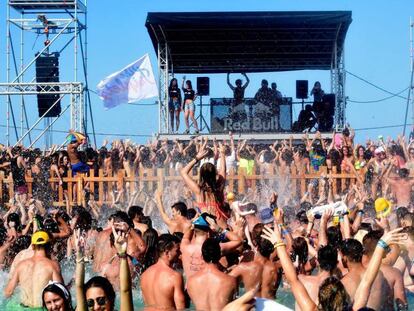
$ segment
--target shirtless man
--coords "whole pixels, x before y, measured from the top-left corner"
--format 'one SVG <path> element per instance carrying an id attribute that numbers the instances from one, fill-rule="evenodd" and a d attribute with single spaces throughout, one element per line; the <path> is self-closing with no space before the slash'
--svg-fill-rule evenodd
<path id="1" fill-rule="evenodd" d="M 182 255 L 182 261 L 185 275 L 187 279 L 204 268 L 205 262 L 202 257 L 202 253 L 201 251 L 203 243 L 209 238 L 210 234 L 219 228 L 218 225 L 212 229 L 204 219 L 202 214 L 194 223 L 194 228 L 192 227 L 187 231 L 185 233 L 181 243 L 180 248 Z M 243 243 L 236 234 L 232 232 L 227 231 L 222 233 L 229 241 L 227 242 L 223 242 L 219 244 L 222 255 L 233 251 Z"/>
<path id="2" fill-rule="evenodd" d="M 409 170 L 405 168 L 401 168 L 398 172 L 399 177 L 395 179 L 387 178 L 387 181 L 390 186 L 396 200 L 396 206 L 401 207 L 401 206 L 408 207 L 410 206 L 411 196 L 412 187 L 414 186 L 414 179 L 409 178 Z"/>
<path id="3" fill-rule="evenodd" d="M 397 268 L 387 265 L 383 263 L 380 267 L 380 270 L 383 274 L 389 286 L 392 290 L 389 298 L 389 302 L 395 301 L 398 310 L 408 310 L 407 300 L 405 293 L 403 277 L 402 273 Z M 364 266 L 367 267 L 375 250 L 376 246 L 382 235 L 382 231 L 371 231 L 364 236 L 363 241 L 364 252 L 363 261 Z"/>
<path id="4" fill-rule="evenodd" d="M 162 200 L 162 195 L 160 191 L 156 191 L 156 196 L 157 206 L 162 218 L 164 222 L 168 227 L 169 232 L 171 233 L 179 232 L 183 233 L 188 230 L 191 226 L 191 222 L 186 218 L 187 211 L 187 207 L 184 202 L 179 202 L 175 203 L 171 206 L 172 214 L 172 218 L 169 217 L 166 212 Z"/>
<path id="5" fill-rule="evenodd" d="M 195 305 L 196 310 L 215 310 L 219 311 L 223 309 L 225 305 L 233 299 L 237 286 L 237 282 L 235 278 L 224 273 L 218 269 L 218 263 L 221 257 L 220 245 L 218 241 L 212 238 L 208 238 L 202 245 L 202 258 L 206 263 L 204 268 L 200 271 L 188 278 L 187 287 L 189 296 Z"/>
<path id="6" fill-rule="evenodd" d="M 341 249 L 342 264 L 349 271 L 341 280 L 352 301 L 354 298 L 356 290 L 361 281 L 366 269 L 362 264 L 363 247 L 361 243 L 354 239 L 348 239 L 343 242 Z M 367 307 L 371 308 L 378 311 L 383 310 L 393 310 L 392 301 L 389 300 L 390 296 L 392 297 L 391 290 L 381 271 L 380 270 L 372 286 L 368 300 Z"/>
<path id="7" fill-rule="evenodd" d="M 42 308 L 42 291 L 49 281 L 63 282 L 59 265 L 56 261 L 49 259 L 46 250 L 46 246 L 49 242 L 49 237 L 47 233 L 43 231 L 36 231 L 32 237 L 32 246 L 34 253 L 32 257 L 23 260 L 18 263 L 9 280 L 4 290 L 4 295 L 7 299 L 12 295 L 16 287 L 19 285 L 21 290 L 21 296 L 20 301 L 21 305 L 31 308 Z"/>
<path id="8" fill-rule="evenodd" d="M 172 269 L 172 265 L 176 262 L 180 254 L 179 251 L 179 239 L 171 234 L 164 234 L 159 237 L 158 244 L 158 248 L 159 258 L 156 264 L 149 267 L 141 276 L 141 285 L 143 298 L 147 311 L 154 310 L 180 310 L 185 308 L 184 282 L 181 274 Z"/>
<path id="9" fill-rule="evenodd" d="M 275 299 L 278 281 L 278 276 L 277 274 L 279 266 L 270 260 L 270 256 L 274 249 L 272 245 L 268 240 L 260 239 L 257 245 L 257 251 L 253 261 L 249 262 L 243 262 L 236 266 L 229 274 L 239 280 L 244 284 L 246 291 L 253 289 L 259 285 L 259 289 L 257 295 L 259 297 L 271 299 Z"/>
<path id="10" fill-rule="evenodd" d="M 113 245 L 112 228 L 108 228 L 100 232 L 96 239 L 96 243 L 94 253 L 93 270 L 108 279 L 117 290 L 119 286 L 119 276 L 117 268 L 119 264 L 119 260 L 116 255 L 116 251 Z M 132 222 L 125 212 L 119 211 L 112 215 L 111 214 L 111 219 L 117 231 L 129 231 L 128 240 L 128 248 L 127 250 L 129 267 L 131 272 L 132 278 L 135 276 L 135 267 L 145 250 L 145 243 L 133 228 L 133 224 Z"/>
<path id="11" fill-rule="evenodd" d="M 318 294 L 320 285 L 322 284 L 324 280 L 333 275 L 336 269 L 338 260 L 338 251 L 329 245 L 321 247 L 318 251 L 318 257 L 319 269 L 318 274 L 314 275 L 305 275 L 301 274 L 298 276 L 300 281 L 302 282 L 309 294 L 312 300 L 318 305 Z M 301 310 L 298 304 L 296 302 L 295 310 L 299 311 Z"/>
<path id="12" fill-rule="evenodd" d="M 85 173 L 89 172 L 89 166 L 82 162 L 81 162 L 79 153 L 77 148 L 81 145 L 81 142 L 78 142 L 75 137 L 74 137 L 68 145 L 67 148 L 68 155 L 70 162 L 73 176 L 75 176 L 78 172 L 81 173 Z"/>

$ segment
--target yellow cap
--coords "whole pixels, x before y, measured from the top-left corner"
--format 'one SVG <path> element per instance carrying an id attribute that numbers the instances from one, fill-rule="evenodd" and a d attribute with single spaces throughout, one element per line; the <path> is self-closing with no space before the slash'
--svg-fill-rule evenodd
<path id="1" fill-rule="evenodd" d="M 32 245 L 43 245 L 49 242 L 49 235 L 44 231 L 37 231 L 32 235 L 31 242 Z"/>
<path id="2" fill-rule="evenodd" d="M 375 202 L 375 208 L 376 214 L 378 218 L 385 217 L 389 215 L 392 209 L 391 206 L 391 202 L 387 200 L 384 198 L 377 198 Z"/>
<path id="3" fill-rule="evenodd" d="M 235 197 L 234 193 L 230 192 L 228 193 L 227 194 L 227 201 L 234 201 Z"/>

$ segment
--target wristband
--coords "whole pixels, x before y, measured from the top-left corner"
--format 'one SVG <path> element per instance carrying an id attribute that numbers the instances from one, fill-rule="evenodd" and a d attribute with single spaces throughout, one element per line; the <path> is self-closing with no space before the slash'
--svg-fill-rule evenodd
<path id="1" fill-rule="evenodd" d="M 287 245 L 283 242 L 277 242 L 279 243 L 274 243 L 273 245 L 274 249 L 277 249 L 279 247 L 283 247 Z"/>
<path id="2" fill-rule="evenodd" d="M 117 254 L 118 258 L 123 259 L 125 258 L 126 259 L 128 255 L 126 254 L 128 253 L 123 253 L 119 254 L 120 253 Z"/>
<path id="3" fill-rule="evenodd" d="M 380 239 L 377 244 L 377 246 L 378 246 L 383 249 L 388 253 L 390 252 L 390 248 L 389 246 L 384 240 Z"/>

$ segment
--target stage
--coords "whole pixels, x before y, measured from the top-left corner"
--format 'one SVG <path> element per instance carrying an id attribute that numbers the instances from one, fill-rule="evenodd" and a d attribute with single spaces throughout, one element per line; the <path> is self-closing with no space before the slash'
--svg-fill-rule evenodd
<path id="1" fill-rule="evenodd" d="M 247 140 L 252 144 L 272 144 L 276 141 L 293 139 L 293 144 L 300 144 L 303 140 L 305 133 L 233 133 L 234 140 L 237 141 Z M 176 140 L 186 142 L 191 140 L 197 137 L 206 137 L 210 140 L 216 139 L 218 141 L 229 140 L 229 134 L 205 134 L 201 133 L 197 135 L 193 134 L 158 134 L 154 136 L 160 140 L 165 140 L 172 141 Z M 321 133 L 321 137 L 324 139 L 331 139 L 333 135 L 333 132 L 328 132 L 326 133 Z M 315 133 L 310 133 L 308 138 L 312 139 L 315 137 Z"/>

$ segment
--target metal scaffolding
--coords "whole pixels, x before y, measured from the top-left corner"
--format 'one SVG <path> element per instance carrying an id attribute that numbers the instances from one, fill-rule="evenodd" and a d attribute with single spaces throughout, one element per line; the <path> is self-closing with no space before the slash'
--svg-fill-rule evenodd
<path id="1" fill-rule="evenodd" d="M 165 134 L 170 132 L 169 111 L 168 106 L 169 98 L 168 85 L 169 87 L 170 73 L 171 69 L 169 66 L 169 51 L 167 43 L 158 43 L 158 63 L 159 85 L 159 122 L 159 133 Z"/>
<path id="2" fill-rule="evenodd" d="M 87 115 L 86 107 L 91 105 L 87 87 L 87 0 L 44 0 L 40 1 L 30 0 L 7 0 L 7 35 L 6 54 L 7 58 L 6 67 L 6 83 L 0 83 L 0 94 L 6 98 L 7 107 L 6 124 L 6 137 L 7 145 L 11 145 L 11 131 L 14 131 L 16 144 L 23 143 L 28 139 L 30 146 L 34 145 L 41 137 L 45 137 L 46 146 L 52 143 L 51 127 L 66 111 L 70 111 L 70 124 L 66 127 L 81 132 L 87 132 Z M 48 55 L 52 48 L 65 58 L 65 68 L 73 69 L 73 75 L 60 73 L 60 78 L 69 82 L 41 83 L 36 81 L 34 66 L 37 59 L 43 55 Z M 54 94 L 59 96 L 51 108 L 35 121 L 29 120 L 25 105 L 34 100 L 28 97 L 39 94 Z M 39 38 L 45 38 L 44 43 L 36 55 L 29 57 L 26 51 L 26 34 L 31 35 L 34 41 L 33 48 Z M 51 118 L 45 116 L 59 101 L 62 105 L 62 110 L 59 116 Z M 33 130 L 40 130 L 36 126 L 44 119 L 44 128 L 37 137 L 32 138 Z M 84 70 L 79 73 L 79 67 Z M 20 118 L 20 124 L 15 118 Z M 92 123 L 92 114 L 90 109 Z M 17 117 L 19 108 L 20 112 Z"/>

